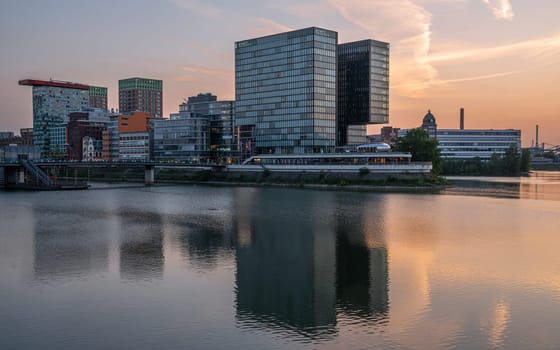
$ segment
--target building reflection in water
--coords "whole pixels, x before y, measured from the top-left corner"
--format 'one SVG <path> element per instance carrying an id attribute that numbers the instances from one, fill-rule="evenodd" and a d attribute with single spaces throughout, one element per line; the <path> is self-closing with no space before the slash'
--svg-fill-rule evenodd
<path id="1" fill-rule="evenodd" d="M 240 327 L 268 329 L 274 331 L 292 331 L 306 337 L 324 340 L 337 333 L 336 325 L 341 317 L 362 317 L 368 321 L 387 318 L 388 301 L 387 251 L 383 243 L 381 221 L 367 220 L 367 215 L 381 215 L 382 202 L 377 206 L 364 208 L 362 204 L 365 198 L 359 194 L 354 195 L 306 191 L 266 190 L 238 196 L 236 217 L 239 238 L 237 248 L 236 297 L 237 317 Z M 306 213 L 295 212 L 293 201 L 298 203 L 297 207 L 313 208 Z M 349 198 L 352 203 L 338 203 Z"/>
<path id="2" fill-rule="evenodd" d="M 185 215 L 179 219 L 172 220 L 168 222 L 175 228 L 174 238 L 179 247 L 181 254 L 196 270 L 207 271 L 215 269 L 218 265 L 224 261 L 226 256 L 231 256 L 234 249 L 235 241 L 234 229 L 230 215 L 222 216 L 219 212 L 215 216 L 211 214 Z"/>
<path id="3" fill-rule="evenodd" d="M 109 245 L 108 238 L 104 229 L 98 225 L 91 224 L 95 219 L 96 213 L 90 213 L 88 217 L 84 218 L 84 213 L 80 211 L 66 211 L 62 217 L 59 211 L 39 206 L 33 208 L 33 217 L 35 230 L 33 240 L 33 275 L 36 280 L 47 282 L 53 280 L 79 278 L 86 277 L 91 274 L 107 272 L 109 264 Z"/>
<path id="4" fill-rule="evenodd" d="M 347 316 L 355 316 L 382 320 L 387 317 L 388 309 L 388 274 L 387 251 L 384 239 L 383 212 L 382 201 L 368 201 L 367 207 L 341 201 L 348 196 L 340 196 L 341 200 L 336 201 L 338 205 L 336 219 L 336 280 L 337 306 Z"/>
<path id="5" fill-rule="evenodd" d="M 162 277 L 164 265 L 163 236 L 163 220 L 159 213 L 153 212 L 129 211 L 120 214 L 121 220 L 120 255 L 120 274 L 121 278 L 129 280 L 144 280 Z"/>

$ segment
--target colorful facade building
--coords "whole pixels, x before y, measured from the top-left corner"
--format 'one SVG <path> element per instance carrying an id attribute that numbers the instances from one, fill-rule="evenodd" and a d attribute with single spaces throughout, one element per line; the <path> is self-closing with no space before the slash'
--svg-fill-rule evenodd
<path id="1" fill-rule="evenodd" d="M 68 115 L 72 112 L 78 112 L 86 110 L 90 107 L 90 92 L 102 94 L 104 88 L 106 93 L 106 88 L 92 87 L 85 84 L 51 80 L 47 81 L 43 80 L 26 79 L 19 81 L 19 85 L 32 86 L 33 104 L 33 144 L 41 150 L 41 154 L 43 158 L 51 158 L 65 153 L 66 149 L 66 133 L 65 128 L 68 121 Z M 105 98 L 105 109 L 106 107 L 106 96 Z M 94 103 L 97 101 L 94 97 Z"/>

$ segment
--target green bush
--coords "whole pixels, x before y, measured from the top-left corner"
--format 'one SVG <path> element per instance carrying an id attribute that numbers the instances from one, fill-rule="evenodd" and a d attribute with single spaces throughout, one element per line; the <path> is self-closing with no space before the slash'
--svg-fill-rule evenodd
<path id="1" fill-rule="evenodd" d="M 360 167 L 359 172 L 360 176 L 366 176 L 370 173 L 370 169 L 365 167 L 361 168 Z"/>

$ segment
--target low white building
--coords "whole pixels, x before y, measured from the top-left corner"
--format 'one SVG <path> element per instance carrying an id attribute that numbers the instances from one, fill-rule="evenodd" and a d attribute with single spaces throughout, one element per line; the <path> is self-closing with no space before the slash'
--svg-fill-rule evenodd
<path id="1" fill-rule="evenodd" d="M 494 129 L 439 129 L 437 132 L 437 138 L 442 158 L 469 159 L 471 158 L 490 159 L 494 153 L 502 157 L 510 146 L 514 146 L 519 152 L 521 149 L 521 131 L 512 129 L 502 129 L 498 130 Z"/>
<path id="2" fill-rule="evenodd" d="M 429 134 L 431 138 L 436 138 L 438 142 L 442 158 L 465 159 L 479 158 L 485 160 L 490 159 L 494 153 L 499 156 L 503 156 L 509 147 L 514 146 L 520 153 L 521 149 L 521 130 L 515 129 L 438 129 L 435 118 L 429 111 L 423 121 L 421 128 L 425 129 Z M 403 129 L 398 131 L 398 138 L 406 135 L 411 129 Z M 463 112 L 461 114 L 461 125 L 463 125 L 464 117 Z"/>

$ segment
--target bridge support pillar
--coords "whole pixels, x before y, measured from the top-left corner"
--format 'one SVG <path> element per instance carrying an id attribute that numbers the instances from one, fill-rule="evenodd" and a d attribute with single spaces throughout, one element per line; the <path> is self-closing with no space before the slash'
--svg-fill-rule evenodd
<path id="1" fill-rule="evenodd" d="M 24 184 L 25 182 L 25 172 L 23 168 L 19 168 L 17 172 L 17 184 Z"/>
<path id="2" fill-rule="evenodd" d="M 145 168 L 145 184 L 146 186 L 150 186 L 154 184 L 155 182 L 155 170 L 154 166 L 149 166 L 148 164 Z"/>

